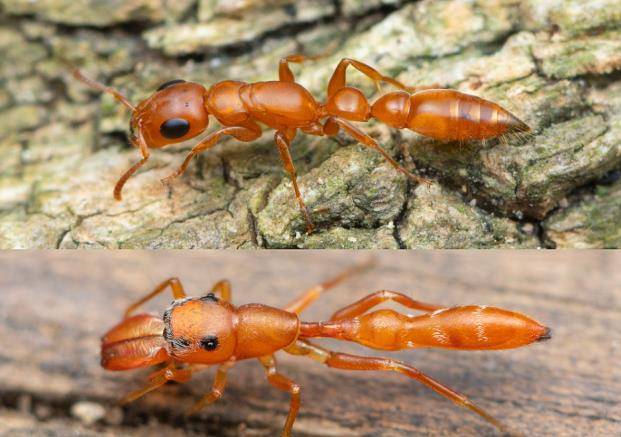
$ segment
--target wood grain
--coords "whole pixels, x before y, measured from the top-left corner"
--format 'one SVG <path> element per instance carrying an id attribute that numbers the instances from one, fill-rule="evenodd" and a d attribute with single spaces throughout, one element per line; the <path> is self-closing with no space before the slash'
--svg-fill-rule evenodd
<path id="1" fill-rule="evenodd" d="M 232 279 L 235 303 L 259 302 L 282 306 L 298 293 L 369 254 L 345 252 L 111 252 L 30 252 L 0 253 L 0 435 L 65 435 L 69 430 L 76 435 L 277 435 L 284 421 L 288 403 L 287 396 L 269 387 L 257 362 L 243 362 L 234 369 L 223 400 L 188 420 L 182 414 L 210 385 L 212 371 L 197 376 L 191 384 L 168 386 L 121 410 L 113 402 L 141 383 L 147 371 L 107 373 L 98 364 L 99 335 L 117 321 L 127 304 L 165 277 L 178 274 L 191 294 L 201 294 L 220 277 Z M 511 427 L 527 435 L 606 436 L 621 435 L 621 254 L 612 252 L 496 252 L 462 252 L 376 253 L 377 267 L 334 290 L 303 314 L 306 321 L 326 318 L 336 309 L 373 290 L 383 288 L 401 290 L 423 300 L 454 305 L 475 303 L 501 306 L 528 314 L 553 328 L 553 340 L 518 350 L 482 353 L 424 350 L 384 354 L 337 342 L 323 343 L 344 350 L 399 357 L 464 393 Z M 495 431 L 473 414 L 460 409 L 416 383 L 399 376 L 335 371 L 298 357 L 280 355 L 282 371 L 303 385 L 303 406 L 294 430 L 296 436 L 494 435 Z M 104 408 L 105 417 L 89 426 L 75 408 L 87 401 Z M 171 298 L 156 301 L 150 308 L 160 312 Z"/>

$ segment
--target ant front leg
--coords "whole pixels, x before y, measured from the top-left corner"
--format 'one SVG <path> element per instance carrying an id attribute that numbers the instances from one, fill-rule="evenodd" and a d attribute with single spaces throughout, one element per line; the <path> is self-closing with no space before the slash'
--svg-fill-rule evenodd
<path id="1" fill-rule="evenodd" d="M 280 390 L 289 392 L 291 396 L 289 412 L 282 433 L 282 437 L 289 437 L 300 406 L 300 393 L 301 387 L 291 380 L 278 372 L 276 365 L 276 358 L 272 355 L 259 358 L 259 360 L 265 369 L 266 375 L 269 383 Z"/>
<path id="2" fill-rule="evenodd" d="M 230 126 L 221 128 L 211 133 L 194 147 L 188 154 L 180 167 L 172 174 L 162 179 L 162 183 L 168 184 L 175 178 L 183 174 L 189 165 L 193 157 L 216 145 L 219 140 L 225 135 L 230 135 L 243 142 L 250 142 L 255 140 L 261 136 L 261 128 L 255 123 L 251 122 L 244 126 Z"/>
<path id="3" fill-rule="evenodd" d="M 234 366 L 235 361 L 228 361 L 218 367 L 214 381 L 210 392 L 198 401 L 194 405 L 187 413 L 189 415 L 195 414 L 204 407 L 213 403 L 220 399 L 224 392 L 228 370 Z"/>
<path id="4" fill-rule="evenodd" d="M 386 301 L 391 300 L 411 309 L 427 312 L 438 310 L 447 307 L 416 301 L 401 293 L 388 290 L 380 290 L 368 295 L 356 302 L 334 313 L 330 319 L 332 321 L 356 317 L 365 313 L 372 308 Z"/>
<path id="5" fill-rule="evenodd" d="M 428 376 L 419 370 L 401 361 L 384 358 L 359 356 L 331 351 L 323 348 L 304 340 L 298 340 L 284 351 L 296 355 L 302 355 L 320 362 L 331 368 L 346 370 L 352 370 L 387 371 L 400 373 L 423 384 L 440 395 L 452 401 L 459 406 L 471 410 L 496 427 L 503 433 L 508 433 L 507 428 L 483 409 L 479 407 L 464 395 L 458 392 Z"/>
<path id="6" fill-rule="evenodd" d="M 186 296 L 183 286 L 179 279 L 176 277 L 172 277 L 162 282 L 156 286 L 154 290 L 129 306 L 125 312 L 124 318 L 127 318 L 139 307 L 148 301 L 152 299 L 165 290 L 170 287 L 174 300 L 185 298 Z"/>
<path id="7" fill-rule="evenodd" d="M 275 134 L 274 139 L 278 148 L 283 165 L 285 169 L 289 174 L 291 179 L 296 199 L 300 209 L 306 221 L 307 229 L 307 233 L 309 234 L 313 232 L 314 228 L 310 214 L 304 202 L 299 189 L 297 181 L 297 174 L 290 152 L 290 141 L 287 137 L 286 134 L 280 131 L 276 131 Z"/>
<path id="8" fill-rule="evenodd" d="M 192 373 L 192 369 L 178 369 L 175 364 L 171 362 L 164 368 L 150 375 L 148 384 L 141 389 L 131 392 L 120 400 L 119 404 L 123 405 L 133 401 L 143 396 L 148 393 L 157 389 L 166 384 L 167 382 L 172 381 L 183 383 L 190 380 Z"/>
<path id="9" fill-rule="evenodd" d="M 348 268 L 337 275 L 309 289 L 293 301 L 283 308 L 287 311 L 299 314 L 321 296 L 326 291 L 335 287 L 356 274 L 361 273 L 369 269 L 374 265 L 374 258 L 370 258 L 361 263 Z"/>
<path id="10" fill-rule="evenodd" d="M 138 139 L 138 146 L 143 157 L 141 160 L 136 163 L 125 172 L 119 179 L 115 185 L 113 193 L 114 198 L 118 201 L 122 200 L 122 190 L 125 184 L 132 175 L 140 168 L 146 163 L 150 156 L 149 150 L 143 137 L 140 129 L 139 128 Z"/>
<path id="11" fill-rule="evenodd" d="M 376 140 L 369 136 L 347 121 L 336 117 L 329 117 L 324 125 L 324 131 L 327 135 L 332 136 L 336 135 L 341 128 L 353 138 L 362 144 L 377 151 L 398 171 L 406 175 L 417 183 L 424 183 L 431 186 L 431 182 L 429 179 L 413 174 L 399 164 L 378 144 Z"/>

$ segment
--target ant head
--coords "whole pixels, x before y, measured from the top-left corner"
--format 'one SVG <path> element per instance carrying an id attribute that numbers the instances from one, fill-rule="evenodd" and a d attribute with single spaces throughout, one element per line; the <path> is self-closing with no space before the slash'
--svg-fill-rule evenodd
<path id="1" fill-rule="evenodd" d="M 223 362 L 230 358 L 234 352 L 236 343 L 235 322 L 236 317 L 234 307 L 230 304 L 217 298 L 212 292 L 200 298 L 188 298 L 175 301 L 164 313 L 164 337 L 168 345 L 168 353 L 173 357 L 182 358 L 184 362 L 208 364 Z"/>
<path id="2" fill-rule="evenodd" d="M 136 140 L 133 131 L 139 128 L 148 146 L 156 148 L 190 139 L 202 133 L 208 126 L 209 116 L 205 104 L 204 97 L 207 91 L 201 84 L 180 80 L 172 80 L 161 85 L 155 93 L 138 105 L 130 122 L 130 128 L 132 140 Z"/>

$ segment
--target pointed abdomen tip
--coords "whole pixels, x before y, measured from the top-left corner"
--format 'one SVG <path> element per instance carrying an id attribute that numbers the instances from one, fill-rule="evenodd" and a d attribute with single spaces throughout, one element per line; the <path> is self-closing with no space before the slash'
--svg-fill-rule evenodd
<path id="1" fill-rule="evenodd" d="M 524 122 L 518 118 L 511 114 L 510 113 L 509 124 L 508 122 L 510 132 L 531 132 L 531 128 Z"/>
<path id="2" fill-rule="evenodd" d="M 552 330 L 548 327 L 544 327 L 544 331 L 541 336 L 536 340 L 539 341 L 543 341 L 551 339 L 551 334 Z"/>

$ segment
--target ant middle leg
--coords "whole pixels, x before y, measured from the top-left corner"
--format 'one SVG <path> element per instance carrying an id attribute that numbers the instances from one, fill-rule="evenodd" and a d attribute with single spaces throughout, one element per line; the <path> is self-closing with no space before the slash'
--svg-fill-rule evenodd
<path id="1" fill-rule="evenodd" d="M 174 300 L 185 298 L 186 296 L 183 286 L 179 279 L 176 277 L 172 277 L 167 279 L 156 286 L 154 290 L 129 306 L 125 312 L 124 317 L 127 318 L 139 307 L 148 301 L 152 299 L 165 290 L 170 287 Z"/>
<path id="2" fill-rule="evenodd" d="M 421 302 L 410 298 L 410 297 L 398 292 L 387 290 L 380 290 L 368 295 L 357 301 L 339 310 L 333 314 L 329 320 L 332 321 L 355 317 L 365 313 L 372 308 L 388 300 L 396 302 L 408 308 L 425 312 L 435 311 L 447 307 L 438 305 Z"/>
<path id="3" fill-rule="evenodd" d="M 289 411 L 282 433 L 282 437 L 289 437 L 300 406 L 300 393 L 301 387 L 293 381 L 278 372 L 275 357 L 272 355 L 259 358 L 259 360 L 263 366 L 269 383 L 280 390 L 290 393 L 290 406 Z"/>
<path id="4" fill-rule="evenodd" d="M 356 274 L 361 273 L 371 268 L 375 262 L 373 258 L 369 258 L 358 264 L 351 266 L 335 276 L 307 290 L 300 296 L 284 307 L 286 311 L 292 312 L 299 314 L 321 296 L 326 291 L 335 287 Z"/>
<path id="5" fill-rule="evenodd" d="M 324 132 L 328 135 L 332 136 L 336 135 L 341 128 L 353 138 L 362 144 L 377 151 L 398 171 L 406 175 L 417 183 L 424 183 L 431 186 L 431 180 L 414 174 L 406 169 L 398 163 L 377 143 L 377 141 L 347 121 L 333 116 L 334 117 L 329 117 L 324 125 Z"/>
<path id="6" fill-rule="evenodd" d="M 285 169 L 289 174 L 291 179 L 296 199 L 300 209 L 306 221 L 307 233 L 309 234 L 313 232 L 314 228 L 310 214 L 306 205 L 305 204 L 300 192 L 297 181 L 297 174 L 290 152 L 290 141 L 286 133 L 280 131 L 276 131 L 274 137 L 277 146 Z"/>
<path id="7" fill-rule="evenodd" d="M 304 340 L 298 340 L 291 346 L 285 349 L 286 352 L 296 355 L 302 355 L 324 364 L 329 367 L 338 369 L 349 370 L 387 371 L 400 373 L 423 384 L 440 395 L 452 401 L 459 406 L 471 410 L 504 433 L 508 433 L 507 428 L 492 416 L 464 395 L 458 392 L 428 376 L 419 370 L 401 361 L 385 358 L 359 356 L 331 351 Z"/>
<path id="8" fill-rule="evenodd" d="M 226 126 L 215 131 L 210 134 L 201 141 L 189 152 L 181 166 L 174 172 L 160 181 L 165 184 L 170 183 L 175 178 L 183 174 L 189 165 L 193 157 L 216 145 L 219 140 L 225 135 L 229 135 L 243 142 L 250 142 L 255 140 L 261 136 L 261 128 L 255 123 L 249 123 L 244 126 Z"/>

